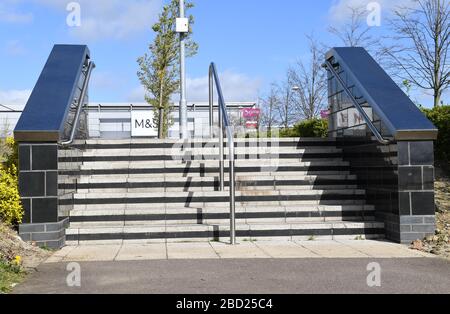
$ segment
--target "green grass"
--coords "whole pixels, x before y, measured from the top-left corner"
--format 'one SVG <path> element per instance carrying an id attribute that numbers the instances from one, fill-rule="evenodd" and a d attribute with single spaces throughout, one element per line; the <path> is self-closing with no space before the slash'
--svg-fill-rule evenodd
<path id="1" fill-rule="evenodd" d="M 57 250 L 48 247 L 48 246 L 45 245 L 39 248 L 43 249 L 42 250 L 50 252 L 54 252 Z"/>
<path id="2" fill-rule="evenodd" d="M 0 260 L 0 294 L 10 293 L 9 292 L 13 289 L 12 285 L 21 282 L 25 276 L 25 273 L 19 266 L 15 266 Z"/>

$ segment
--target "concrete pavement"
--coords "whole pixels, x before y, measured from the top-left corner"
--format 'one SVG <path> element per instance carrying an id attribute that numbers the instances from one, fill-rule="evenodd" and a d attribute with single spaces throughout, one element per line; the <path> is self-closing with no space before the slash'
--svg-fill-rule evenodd
<path id="1" fill-rule="evenodd" d="M 410 258 L 431 257 L 431 255 L 417 251 L 411 250 L 405 246 L 383 241 L 356 241 L 336 240 L 334 241 L 277 241 L 243 242 L 234 247 L 224 243 L 215 242 L 205 243 L 126 243 L 103 245 L 68 246 L 57 252 L 46 261 L 46 263 L 71 262 L 90 262 L 125 261 L 195 259 L 266 259 L 305 258 Z"/>

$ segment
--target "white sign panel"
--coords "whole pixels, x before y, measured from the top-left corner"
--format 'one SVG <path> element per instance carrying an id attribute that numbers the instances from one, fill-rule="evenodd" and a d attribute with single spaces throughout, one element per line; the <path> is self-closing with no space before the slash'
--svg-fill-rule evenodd
<path id="1" fill-rule="evenodd" d="M 153 111 L 133 111 L 131 117 L 131 131 L 132 137 L 158 137 L 158 131 L 157 126 L 153 123 L 154 115 Z"/>

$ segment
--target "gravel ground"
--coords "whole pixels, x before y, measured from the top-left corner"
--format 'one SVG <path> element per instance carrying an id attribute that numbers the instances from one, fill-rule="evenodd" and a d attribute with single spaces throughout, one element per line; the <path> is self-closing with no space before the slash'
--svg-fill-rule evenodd
<path id="1" fill-rule="evenodd" d="M 435 187 L 436 194 L 437 228 L 436 235 L 428 237 L 422 241 L 415 241 L 412 246 L 413 248 L 440 256 L 445 258 L 450 259 L 450 178 L 439 171 L 437 173 Z"/>
<path id="2" fill-rule="evenodd" d="M 0 222 L 0 259 L 6 262 L 10 262 L 15 260 L 17 256 L 20 256 L 22 267 L 26 270 L 32 269 L 36 268 L 39 264 L 50 256 L 52 252 L 45 250 L 39 248 L 30 244 L 23 242 L 15 231 L 8 227 L 4 224 Z"/>

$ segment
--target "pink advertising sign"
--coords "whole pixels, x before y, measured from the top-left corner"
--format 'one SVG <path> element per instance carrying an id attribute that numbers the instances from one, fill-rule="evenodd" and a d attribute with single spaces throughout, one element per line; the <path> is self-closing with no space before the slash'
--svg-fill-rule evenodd
<path id="1" fill-rule="evenodd" d="M 246 124 L 246 128 L 249 129 L 258 129 L 258 122 L 254 121 L 247 121 Z"/>
<path id="2" fill-rule="evenodd" d="M 256 120 L 260 117 L 261 111 L 260 109 L 254 109 L 244 108 L 246 109 L 242 109 L 242 114 L 244 119 L 256 119 Z"/>
<path id="3" fill-rule="evenodd" d="M 327 119 L 329 117 L 330 113 L 330 111 L 328 110 L 322 110 L 321 113 L 321 118 L 323 119 Z"/>

